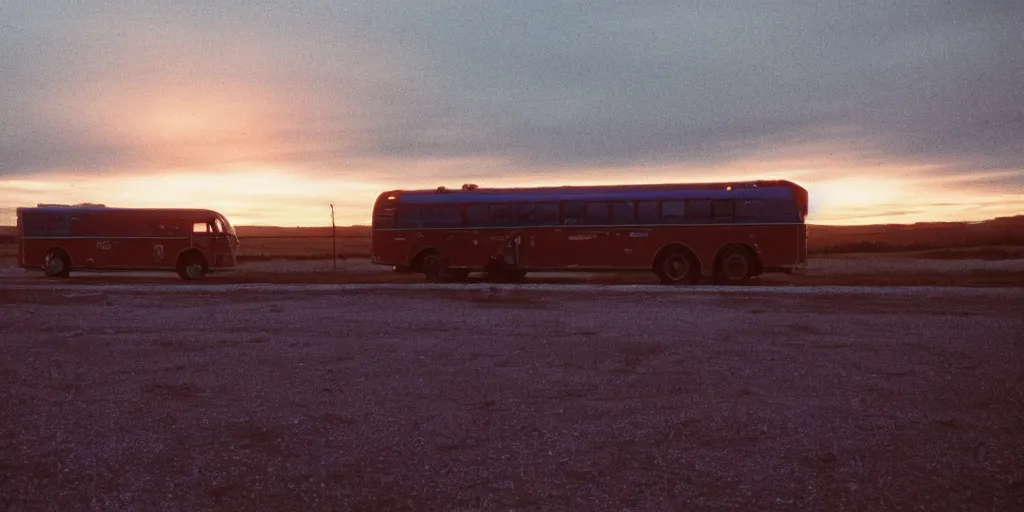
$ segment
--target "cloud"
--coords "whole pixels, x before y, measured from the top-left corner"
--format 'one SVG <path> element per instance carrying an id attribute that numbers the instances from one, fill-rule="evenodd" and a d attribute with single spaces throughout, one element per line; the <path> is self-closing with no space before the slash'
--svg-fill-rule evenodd
<path id="1" fill-rule="evenodd" d="M 908 176 L 932 181 L 986 174 L 987 180 L 969 180 L 970 185 L 1019 190 L 1024 186 L 1024 41 L 1020 36 L 1024 7 L 1017 1 L 947 2 L 744 0 L 736 2 L 502 2 L 294 1 L 152 2 L 128 10 L 109 4 L 58 2 L 7 2 L 0 12 L 0 178 L 54 173 L 117 175 L 269 166 L 295 173 L 378 180 L 422 186 L 442 180 L 500 181 L 566 177 L 631 179 L 639 172 L 674 179 L 709 179 L 739 164 L 776 170 L 788 161 L 790 172 L 814 180 L 908 169 Z"/>

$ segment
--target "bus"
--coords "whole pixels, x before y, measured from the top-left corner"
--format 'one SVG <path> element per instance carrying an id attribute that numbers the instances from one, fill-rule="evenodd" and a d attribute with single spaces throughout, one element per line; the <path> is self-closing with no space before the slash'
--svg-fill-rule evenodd
<path id="1" fill-rule="evenodd" d="M 603 186 L 578 186 L 488 189 L 466 184 L 459 189 L 393 190 L 379 194 L 372 211 L 372 263 L 425 275 L 430 280 L 461 281 L 472 272 L 484 272 L 492 281 L 520 281 L 528 272 L 603 271 L 652 271 L 663 284 L 691 284 L 709 280 L 719 284 L 742 284 L 763 273 L 800 271 L 806 264 L 806 219 L 809 198 L 805 188 L 787 180 L 759 180 L 746 182 Z"/>
<path id="2" fill-rule="evenodd" d="M 41 204 L 34 207 L 24 207 L 16 209 L 19 267 L 31 270 L 43 270 L 48 277 L 68 277 L 71 271 L 135 271 L 174 270 L 182 280 L 198 280 L 211 272 L 235 268 L 238 240 L 235 229 L 224 216 L 214 211 L 202 209 L 154 209 L 116 208 L 98 204 L 61 205 Z"/>

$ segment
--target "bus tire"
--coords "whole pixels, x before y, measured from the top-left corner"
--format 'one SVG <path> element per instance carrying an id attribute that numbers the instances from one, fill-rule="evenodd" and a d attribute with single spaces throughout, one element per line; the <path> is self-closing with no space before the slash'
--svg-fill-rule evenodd
<path id="1" fill-rule="evenodd" d="M 694 257 L 685 251 L 681 250 L 673 250 L 662 255 L 655 266 L 655 273 L 662 284 L 678 285 L 681 284 L 692 284 L 696 282 L 699 269 Z"/>
<path id="2" fill-rule="evenodd" d="M 208 265 L 201 253 L 191 251 L 183 254 L 179 257 L 176 267 L 177 275 L 183 280 L 198 280 L 205 276 L 208 272 Z"/>
<path id="3" fill-rule="evenodd" d="M 756 256 L 749 250 L 741 246 L 731 246 L 723 250 L 716 259 L 714 276 L 716 284 L 725 285 L 735 285 L 747 283 L 756 273 L 757 266 Z"/>
<path id="4" fill-rule="evenodd" d="M 62 249 L 50 249 L 44 257 L 44 272 L 47 277 L 58 277 L 65 278 L 70 275 L 71 262 L 67 253 Z"/>
<path id="5" fill-rule="evenodd" d="M 441 255 L 437 251 L 432 251 L 425 254 L 420 258 L 419 265 L 420 270 L 428 281 L 442 281 L 447 271 L 444 260 Z"/>

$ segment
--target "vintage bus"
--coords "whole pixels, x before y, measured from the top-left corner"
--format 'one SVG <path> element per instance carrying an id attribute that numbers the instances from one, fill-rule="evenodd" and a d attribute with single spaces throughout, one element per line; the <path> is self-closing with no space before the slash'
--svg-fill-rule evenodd
<path id="1" fill-rule="evenodd" d="M 461 189 L 397 190 L 381 193 L 374 204 L 372 223 L 372 262 L 423 274 L 430 280 L 463 280 L 470 272 L 481 271 L 497 281 L 520 280 L 527 272 L 574 271 L 653 271 L 664 284 L 696 283 L 706 278 L 720 284 L 739 284 L 765 272 L 792 272 L 806 265 L 806 237 L 807 191 L 797 184 L 781 180 L 751 182 L 487 189 L 465 184 Z"/>
<path id="2" fill-rule="evenodd" d="M 224 216 L 214 211 L 201 209 L 149 209 L 115 208 L 92 204 L 72 205 L 42 205 L 17 209 L 17 236 L 19 240 L 18 258 L 21 268 L 43 270 L 48 277 L 67 277 L 71 271 L 86 270 L 108 271 L 129 270 L 173 270 L 184 280 L 198 279 L 213 271 L 235 268 L 238 241 L 235 229 Z"/>

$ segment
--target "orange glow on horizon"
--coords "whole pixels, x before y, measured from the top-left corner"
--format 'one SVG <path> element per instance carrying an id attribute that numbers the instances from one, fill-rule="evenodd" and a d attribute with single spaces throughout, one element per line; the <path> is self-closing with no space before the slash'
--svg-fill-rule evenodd
<path id="1" fill-rule="evenodd" d="M 905 172 L 892 172 L 890 177 L 879 175 L 816 179 L 810 172 L 772 173 L 714 172 L 714 179 L 673 178 L 662 170 L 654 172 L 619 172 L 619 178 L 607 170 L 578 174 L 574 180 L 569 173 L 557 178 L 539 173 L 486 179 L 482 176 L 445 180 L 441 183 L 428 179 L 399 183 L 393 180 L 362 180 L 249 166 L 250 171 L 206 172 L 187 171 L 139 176 L 40 175 L 0 181 L 0 225 L 14 224 L 14 207 L 48 203 L 70 204 L 88 202 L 127 207 L 201 207 L 221 211 L 236 225 L 322 226 L 330 224 L 330 202 L 335 204 L 339 225 L 369 224 L 373 202 L 379 193 L 392 189 L 419 189 L 475 183 L 482 187 L 616 184 L 621 183 L 658 183 L 686 181 L 725 181 L 749 179 L 791 179 L 808 189 L 810 198 L 809 223 L 846 225 L 946 221 L 975 221 L 1024 212 L 1024 199 L 1020 195 L 969 190 L 963 180 L 933 181 Z"/>

